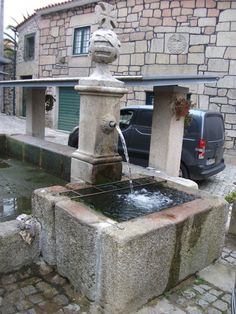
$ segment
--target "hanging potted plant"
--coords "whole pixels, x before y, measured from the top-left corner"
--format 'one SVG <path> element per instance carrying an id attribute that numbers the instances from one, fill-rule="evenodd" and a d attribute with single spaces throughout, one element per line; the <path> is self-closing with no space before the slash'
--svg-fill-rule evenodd
<path id="1" fill-rule="evenodd" d="M 190 108 L 194 107 L 193 106 L 190 100 L 188 100 L 184 98 L 183 97 L 179 98 L 176 97 L 173 103 L 173 111 L 176 116 L 178 120 L 182 117 L 186 117 L 188 115 Z"/>

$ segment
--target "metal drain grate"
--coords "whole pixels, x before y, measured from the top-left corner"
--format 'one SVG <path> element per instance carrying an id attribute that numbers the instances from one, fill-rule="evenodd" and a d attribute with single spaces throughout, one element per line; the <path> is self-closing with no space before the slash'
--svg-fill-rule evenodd
<path id="1" fill-rule="evenodd" d="M 107 184 L 102 184 L 94 186 L 83 188 L 76 190 L 68 190 L 70 191 L 60 193 L 60 195 L 66 196 L 72 199 L 74 198 L 83 197 L 83 198 L 88 197 L 99 194 L 104 194 L 112 192 L 112 193 L 115 192 L 129 189 L 130 184 L 128 179 L 123 181 L 119 181 Z M 134 179 L 133 182 L 133 187 L 135 188 L 140 187 L 144 187 L 154 183 L 158 183 L 155 181 L 153 175 L 152 177 L 148 176 L 150 177 L 143 177 L 138 179 Z"/>

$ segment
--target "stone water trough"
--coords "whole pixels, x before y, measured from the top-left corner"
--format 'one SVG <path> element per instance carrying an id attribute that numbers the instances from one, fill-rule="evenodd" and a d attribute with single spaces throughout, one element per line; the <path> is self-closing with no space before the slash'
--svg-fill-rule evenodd
<path id="1" fill-rule="evenodd" d="M 149 300 L 170 289 L 189 276 L 210 264 L 220 257 L 224 241 L 225 225 L 228 211 L 226 202 L 220 198 L 194 189 L 186 188 L 172 181 L 162 181 L 162 185 L 190 194 L 193 200 L 186 202 L 174 207 L 126 221 L 118 222 L 109 218 L 82 202 L 71 198 L 73 193 L 84 193 L 85 189 L 92 187 L 80 184 L 69 184 L 67 188 L 57 186 L 35 191 L 33 198 L 33 214 L 41 223 L 41 254 L 46 262 L 57 267 L 58 272 L 69 279 L 73 286 L 80 291 L 104 313 L 129 313 L 143 305 Z M 161 181 L 155 177 L 154 181 Z"/>

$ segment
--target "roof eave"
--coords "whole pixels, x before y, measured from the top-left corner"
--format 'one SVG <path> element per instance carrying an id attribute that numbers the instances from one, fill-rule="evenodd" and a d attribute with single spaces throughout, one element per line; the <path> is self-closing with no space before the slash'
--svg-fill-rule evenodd
<path id="1" fill-rule="evenodd" d="M 69 1 L 66 3 L 59 4 L 48 7 L 35 10 L 36 14 L 40 15 L 44 15 L 60 11 L 65 10 L 67 10 L 76 7 L 81 7 L 81 6 L 93 4 L 99 2 L 96 0 L 79 0 L 73 1 Z"/>

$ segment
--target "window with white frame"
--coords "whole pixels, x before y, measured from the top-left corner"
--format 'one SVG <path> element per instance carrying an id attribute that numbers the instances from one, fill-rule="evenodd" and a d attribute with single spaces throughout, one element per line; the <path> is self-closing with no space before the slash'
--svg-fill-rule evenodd
<path id="1" fill-rule="evenodd" d="M 80 28 L 76 28 L 74 31 L 74 35 L 73 50 L 73 54 L 75 55 L 88 54 L 89 43 L 90 35 L 90 27 L 82 27 Z"/>

